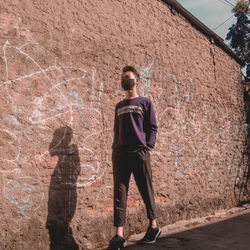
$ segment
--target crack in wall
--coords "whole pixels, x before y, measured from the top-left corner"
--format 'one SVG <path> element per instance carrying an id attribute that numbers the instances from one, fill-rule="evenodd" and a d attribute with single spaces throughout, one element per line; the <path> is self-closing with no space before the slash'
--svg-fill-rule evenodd
<path id="1" fill-rule="evenodd" d="M 213 69 L 215 82 L 217 82 L 216 71 L 216 65 L 215 56 L 214 39 L 212 38 L 210 38 L 211 45 L 210 49 L 210 53 L 212 58 L 213 65 L 214 65 Z"/>

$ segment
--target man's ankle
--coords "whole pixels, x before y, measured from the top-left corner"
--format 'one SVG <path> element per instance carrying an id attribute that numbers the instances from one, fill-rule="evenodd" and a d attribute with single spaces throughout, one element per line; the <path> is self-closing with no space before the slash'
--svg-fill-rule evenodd
<path id="1" fill-rule="evenodd" d="M 116 230 L 116 234 L 121 237 L 123 237 L 124 233 L 123 235 L 123 227 L 117 227 Z"/>
<path id="2" fill-rule="evenodd" d="M 153 220 L 149 222 L 149 227 L 156 228 L 158 228 L 158 224 L 156 220 Z"/>

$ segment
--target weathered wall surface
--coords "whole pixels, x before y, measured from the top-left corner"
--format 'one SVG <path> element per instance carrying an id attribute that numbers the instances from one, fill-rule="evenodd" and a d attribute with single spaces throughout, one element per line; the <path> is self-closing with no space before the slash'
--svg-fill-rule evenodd
<path id="1" fill-rule="evenodd" d="M 245 132 L 243 126 L 245 118 L 243 103 L 240 67 L 234 60 L 197 30 L 181 16 L 160 1 L 144 0 L 109 0 L 19 1 L 14 0 L 1 3 L 0 14 L 0 107 L 0 180 L 1 194 L 0 221 L 1 225 L 0 242 L 1 249 L 49 249 L 49 245 L 58 242 L 62 244 L 87 248 L 95 248 L 108 241 L 114 232 L 112 228 L 112 187 L 111 146 L 113 135 L 113 120 L 115 103 L 124 97 L 120 87 L 120 74 L 123 66 L 133 64 L 141 73 L 140 93 L 151 98 L 155 107 L 159 128 L 156 147 L 151 155 L 156 199 L 160 224 L 166 224 L 182 219 L 208 214 L 217 209 L 234 206 L 242 197 L 241 185 L 243 181 L 244 167 L 242 156 Z M 145 230 L 147 222 L 143 205 L 133 179 L 131 181 L 128 203 L 128 216 L 126 234 Z"/>

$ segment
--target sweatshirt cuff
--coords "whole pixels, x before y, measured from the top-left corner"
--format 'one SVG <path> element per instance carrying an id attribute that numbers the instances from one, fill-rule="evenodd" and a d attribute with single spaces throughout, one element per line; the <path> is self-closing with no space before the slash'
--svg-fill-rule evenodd
<path id="1" fill-rule="evenodd" d="M 150 151 L 155 147 L 152 145 L 147 144 L 147 147 L 146 147 L 148 151 Z"/>

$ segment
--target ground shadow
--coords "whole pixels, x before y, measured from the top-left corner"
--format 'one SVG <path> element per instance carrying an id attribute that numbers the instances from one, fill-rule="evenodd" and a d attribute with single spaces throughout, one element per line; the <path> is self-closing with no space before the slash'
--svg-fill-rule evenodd
<path id="1" fill-rule="evenodd" d="M 155 244 L 143 245 L 134 244 L 127 247 L 126 249 L 131 250 L 150 250 L 154 249 L 159 250 L 167 249 L 178 250 L 232 250 L 239 249 L 244 250 L 248 250 L 250 245 L 250 226 L 249 228 L 250 220 L 250 213 L 246 213 L 223 221 L 185 231 L 178 233 L 172 234 L 165 237 L 160 237 Z"/>
<path id="2" fill-rule="evenodd" d="M 50 238 L 50 250 L 74 250 L 79 248 L 72 234 L 72 229 L 70 226 L 71 221 L 75 213 L 76 208 L 77 196 L 76 184 L 80 171 L 80 160 L 77 145 L 71 143 L 70 145 L 73 134 L 71 127 L 64 126 L 66 127 L 61 127 L 55 130 L 52 140 L 49 147 L 50 155 L 58 157 L 58 161 L 51 178 L 49 189 L 48 206 L 48 214 L 46 226 L 48 230 Z"/>

